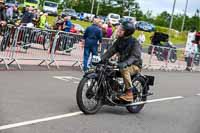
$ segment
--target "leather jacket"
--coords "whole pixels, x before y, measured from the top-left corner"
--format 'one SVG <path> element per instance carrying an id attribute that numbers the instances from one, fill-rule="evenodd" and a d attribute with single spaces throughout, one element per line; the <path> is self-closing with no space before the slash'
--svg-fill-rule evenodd
<path id="1" fill-rule="evenodd" d="M 113 45 L 102 57 L 102 61 L 108 60 L 111 57 L 115 54 L 118 53 L 119 55 L 119 59 L 118 63 L 123 63 L 125 67 L 133 65 L 139 66 L 137 67 L 142 68 L 142 60 L 141 56 L 142 50 L 141 52 L 141 47 L 137 40 L 131 36 L 128 37 L 120 38 L 119 38 L 115 41 Z"/>

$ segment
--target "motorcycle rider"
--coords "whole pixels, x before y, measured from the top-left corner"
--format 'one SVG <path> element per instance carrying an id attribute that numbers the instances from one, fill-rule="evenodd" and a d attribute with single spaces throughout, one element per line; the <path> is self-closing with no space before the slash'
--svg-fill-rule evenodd
<path id="1" fill-rule="evenodd" d="M 134 89 L 133 88 L 132 84 L 131 75 L 133 75 L 141 71 L 142 66 L 142 62 L 140 45 L 137 40 L 133 37 L 132 36 L 135 31 L 135 27 L 134 24 L 128 21 L 124 21 L 119 27 L 117 33 L 117 39 L 114 43 L 112 47 L 102 56 L 102 62 L 104 62 L 114 55 L 114 54 L 118 54 L 119 58 L 118 64 L 118 68 L 119 68 L 125 84 L 125 88 L 126 90 L 124 95 L 119 96 L 119 99 L 127 102 L 132 102 L 134 97 L 133 92 Z"/>

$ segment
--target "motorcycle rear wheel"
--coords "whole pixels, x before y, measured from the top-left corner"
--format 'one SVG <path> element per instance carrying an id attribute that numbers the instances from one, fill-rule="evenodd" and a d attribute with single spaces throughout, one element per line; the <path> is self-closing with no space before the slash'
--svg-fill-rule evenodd
<path id="1" fill-rule="evenodd" d="M 135 99 L 134 97 L 134 101 L 135 103 L 138 102 L 143 102 L 147 100 L 147 91 L 145 87 L 145 80 L 141 77 L 136 78 L 138 79 L 133 80 L 133 82 L 132 82 L 134 86 L 135 86 L 139 93 L 136 97 Z M 129 112 L 132 113 L 138 113 L 143 109 L 144 105 L 145 104 L 138 104 L 140 105 L 136 105 L 128 106 L 126 107 Z"/>

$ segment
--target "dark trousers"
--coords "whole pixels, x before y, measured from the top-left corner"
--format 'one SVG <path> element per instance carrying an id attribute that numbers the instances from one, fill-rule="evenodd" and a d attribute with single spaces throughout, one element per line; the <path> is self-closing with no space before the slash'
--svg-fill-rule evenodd
<path id="1" fill-rule="evenodd" d="M 187 63 L 187 67 L 191 67 L 192 65 L 192 57 L 186 57 L 185 59 Z"/>
<path id="2" fill-rule="evenodd" d="M 84 53 L 83 66 L 83 70 L 86 71 L 88 70 L 88 62 L 90 54 L 92 54 L 92 56 L 96 55 L 97 57 L 98 53 L 98 45 L 91 45 L 87 46 L 87 44 L 84 48 Z"/>

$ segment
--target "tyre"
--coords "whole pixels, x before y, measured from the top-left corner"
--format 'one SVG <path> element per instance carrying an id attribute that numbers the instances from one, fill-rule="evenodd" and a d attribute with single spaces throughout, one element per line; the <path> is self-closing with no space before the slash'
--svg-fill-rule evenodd
<path id="1" fill-rule="evenodd" d="M 158 61 L 164 61 L 164 56 L 162 48 L 158 48 L 156 52 L 156 56 Z"/>
<path id="2" fill-rule="evenodd" d="M 200 62 L 200 54 L 195 54 L 193 63 L 195 64 L 193 65 L 199 66 Z"/>
<path id="3" fill-rule="evenodd" d="M 100 98 L 96 98 L 99 96 L 97 96 L 98 92 L 97 87 L 98 89 L 97 85 L 97 81 L 94 79 L 92 79 L 84 77 L 80 82 L 78 87 L 77 89 L 76 98 L 79 109 L 85 114 L 94 114 L 99 111 L 102 106 L 102 100 L 101 102 Z"/>
<path id="4" fill-rule="evenodd" d="M 152 51 L 153 47 L 151 46 L 149 46 L 148 50 L 148 54 L 151 55 L 152 53 Z"/>
<path id="5" fill-rule="evenodd" d="M 138 93 L 137 94 L 135 98 L 134 97 L 134 102 L 143 102 L 147 100 L 147 90 L 145 86 L 145 79 L 143 77 L 139 77 L 132 81 L 134 87 L 136 88 Z M 145 104 L 140 104 L 138 105 L 128 106 L 126 107 L 129 112 L 132 113 L 138 113 L 143 109 L 144 105 Z"/>
<path id="6" fill-rule="evenodd" d="M 172 51 L 170 55 L 170 61 L 171 63 L 175 63 L 177 59 L 176 51 Z"/>

